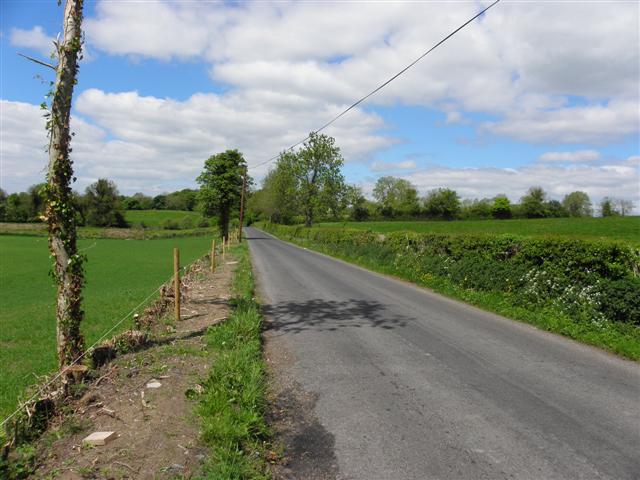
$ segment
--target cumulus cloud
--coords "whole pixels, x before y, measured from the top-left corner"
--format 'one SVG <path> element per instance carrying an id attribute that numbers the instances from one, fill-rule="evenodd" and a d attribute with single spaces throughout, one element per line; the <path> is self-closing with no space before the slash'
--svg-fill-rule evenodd
<path id="1" fill-rule="evenodd" d="M 640 5 L 629 1 L 610 8 L 609 4 L 551 3 L 525 4 L 515 2 L 499 4 L 488 13 L 374 97 L 368 102 L 380 105 L 400 103 L 438 108 L 447 104 L 449 124 L 462 120 L 462 112 L 482 112 L 497 115 L 497 120 L 482 126 L 482 132 L 528 141 L 562 143 L 609 142 L 638 130 L 638 100 L 637 81 L 640 76 L 640 47 L 635 39 Z M 197 57 L 211 63 L 211 78 L 238 88 L 299 95 L 302 99 L 339 105 L 347 104 L 394 74 L 478 10 L 477 3 L 346 3 L 336 7 L 314 2 L 264 2 L 212 4 L 207 3 L 150 1 L 126 3 L 99 2 L 96 17 L 86 21 L 87 38 L 94 47 L 116 55 L 139 55 L 162 59 Z M 567 103 L 567 96 L 583 97 L 587 104 L 576 107 Z M 589 26 L 575 29 L 576 24 Z"/>
<path id="2" fill-rule="evenodd" d="M 558 152 L 548 152 L 543 154 L 539 157 L 539 161 L 546 163 L 585 163 L 594 162 L 600 159 L 601 156 L 599 152 L 594 150 L 578 150 L 580 151 Z"/>
<path id="3" fill-rule="evenodd" d="M 32 29 L 28 30 L 17 28 L 12 28 L 10 34 L 10 42 L 13 46 L 25 48 L 36 51 L 45 57 L 49 57 L 55 49 L 53 42 L 54 38 L 46 34 L 41 26 L 34 26 Z"/>
<path id="4" fill-rule="evenodd" d="M 296 97 L 274 98 L 272 94 L 260 95 L 254 91 L 250 102 L 243 94 L 226 95 L 197 94 L 183 101 L 139 95 L 135 92 L 109 93 L 90 88 L 79 95 L 76 102 L 76 114 L 72 120 L 72 127 L 77 134 L 73 141 L 73 156 L 81 189 L 98 178 L 108 177 L 116 181 L 122 191 L 132 193 L 136 191 L 159 192 L 192 186 L 206 159 L 213 153 L 230 148 L 237 148 L 243 152 L 250 167 L 264 161 L 309 133 L 305 128 L 337 113 L 333 107 L 312 109 L 295 109 Z M 20 102 L 1 101 L 3 129 L 1 147 L 3 188 L 17 191 L 42 180 L 47 159 L 45 152 L 46 137 L 42 112 L 37 106 Z M 355 111 L 356 123 L 335 123 L 326 132 L 335 137 L 347 162 L 362 161 L 372 153 L 390 146 L 398 140 L 376 133 L 384 124 L 376 114 Z M 251 170 L 252 176 L 261 177 L 270 165 Z M 290 105 L 280 111 L 271 108 L 272 103 L 285 104 Z"/>
<path id="5" fill-rule="evenodd" d="M 435 188 L 445 187 L 455 189 L 462 198 L 479 198 L 492 197 L 498 194 L 505 194 L 514 202 L 518 201 L 531 186 L 542 186 L 553 198 L 562 199 L 564 195 L 577 190 L 585 191 L 591 198 L 592 202 L 596 203 L 606 196 L 611 196 L 632 200 L 636 206 L 640 206 L 640 172 L 637 167 L 625 161 L 621 161 L 617 163 L 599 166 L 576 165 L 567 167 L 537 163 L 514 169 L 510 168 L 453 168 L 437 166 L 412 172 L 410 176 L 403 176 L 418 188 L 421 194 Z"/>

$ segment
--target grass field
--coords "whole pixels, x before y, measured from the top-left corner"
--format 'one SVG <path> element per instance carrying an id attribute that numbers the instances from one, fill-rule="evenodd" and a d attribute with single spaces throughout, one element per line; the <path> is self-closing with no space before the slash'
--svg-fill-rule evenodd
<path id="1" fill-rule="evenodd" d="M 393 221 L 371 222 L 323 223 L 318 226 L 345 227 L 356 229 L 369 230 L 385 233 L 403 230 L 434 233 L 477 233 L 510 234 L 525 236 L 558 236 L 588 239 L 611 239 L 640 244 L 640 217 L 576 218 L 517 219 L 509 220 L 431 221 Z"/>
<path id="2" fill-rule="evenodd" d="M 199 212 L 191 211 L 163 210 L 129 210 L 125 212 L 125 219 L 132 227 L 139 226 L 142 222 L 146 227 L 153 228 L 162 228 L 164 222 L 168 220 L 174 220 L 180 223 L 181 222 L 186 219 L 192 219 L 194 226 L 199 222 L 202 216 Z"/>
<path id="3" fill-rule="evenodd" d="M 2 258 L 0 265 L 0 326 L 0 421 L 16 406 L 16 400 L 26 386 L 35 382 L 37 376 L 53 371 L 56 367 L 55 347 L 54 286 L 49 273 L 50 263 L 46 237 L 35 237 L 3 235 L 0 239 Z M 149 240 L 121 240 L 109 239 L 83 240 L 78 243 L 88 258 L 86 265 L 85 316 L 83 330 L 88 345 L 100 337 L 102 333 L 128 312 L 170 276 L 173 268 L 172 250 L 175 245 L 180 248 L 182 264 L 186 265 L 206 253 L 211 241 L 211 236 Z M 129 319 L 121 326 L 120 330 L 131 326 Z"/>

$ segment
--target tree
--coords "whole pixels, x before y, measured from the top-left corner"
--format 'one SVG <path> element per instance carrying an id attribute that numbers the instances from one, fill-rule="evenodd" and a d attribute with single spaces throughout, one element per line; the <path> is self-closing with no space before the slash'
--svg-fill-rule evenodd
<path id="1" fill-rule="evenodd" d="M 604 217 L 608 217 L 616 215 L 616 213 L 613 206 L 613 200 L 608 197 L 604 197 L 606 198 L 603 198 L 600 204 L 601 216 Z"/>
<path id="2" fill-rule="evenodd" d="M 566 210 L 561 202 L 557 200 L 550 200 L 544 203 L 545 208 L 546 216 L 555 218 L 568 217 L 570 213 Z"/>
<path id="3" fill-rule="evenodd" d="M 6 221 L 6 209 L 7 207 L 6 203 L 7 199 L 7 195 L 6 191 L 1 188 L 0 189 L 0 221 Z"/>
<path id="4" fill-rule="evenodd" d="M 297 185 L 297 181 L 291 169 L 288 168 L 289 162 L 278 162 L 275 168 L 271 169 L 263 180 L 262 189 L 254 193 L 249 201 L 248 210 L 264 216 L 271 222 L 288 224 L 293 223 L 296 216 L 299 212 Z M 284 155 L 292 155 L 290 152 Z"/>
<path id="5" fill-rule="evenodd" d="M 623 216 L 627 216 L 633 209 L 634 205 L 632 201 L 624 199 L 616 199 L 615 202 L 616 210 L 619 215 Z"/>
<path id="6" fill-rule="evenodd" d="M 162 210 L 166 209 L 166 195 L 162 194 L 154 197 L 152 201 L 152 209 L 157 210 Z"/>
<path id="7" fill-rule="evenodd" d="M 196 180 L 200 186 L 198 197 L 204 215 L 211 217 L 218 214 L 218 226 L 224 239 L 228 239 L 229 233 L 229 224 L 232 210 L 236 209 L 239 205 L 243 179 L 243 175 L 246 170 L 246 163 L 241 153 L 237 150 L 228 150 L 210 157 L 205 162 L 203 171 Z"/>
<path id="8" fill-rule="evenodd" d="M 343 198 L 344 202 L 344 209 L 348 212 L 350 219 L 357 221 L 365 221 L 369 216 L 369 212 L 366 205 L 367 201 L 362 193 L 362 189 L 360 187 L 353 185 L 347 185 L 345 189 L 345 193 Z"/>
<path id="9" fill-rule="evenodd" d="M 449 220 L 454 219 L 460 210 L 460 200 L 458 194 L 453 190 L 445 188 L 431 190 L 424 199 L 425 211 L 431 217 Z"/>
<path id="10" fill-rule="evenodd" d="M 377 201 L 382 215 L 388 217 L 393 217 L 399 215 L 418 215 L 420 208 L 417 189 L 407 180 L 398 178 L 391 176 L 383 176 L 378 179 L 373 190 L 373 196 Z"/>
<path id="11" fill-rule="evenodd" d="M 282 153 L 278 159 L 277 169 L 282 169 L 284 175 L 292 175 L 296 182 L 296 192 L 304 217 L 306 226 L 311 226 L 318 211 L 335 212 L 344 188 L 344 178 L 341 172 L 343 161 L 339 148 L 335 144 L 335 139 L 327 135 L 311 132 L 308 139 L 297 153 L 289 152 Z"/>
<path id="12" fill-rule="evenodd" d="M 563 206 L 571 217 L 585 217 L 592 216 L 592 206 L 589 197 L 585 192 L 580 191 L 576 191 L 566 195 L 562 201 Z"/>
<path id="13" fill-rule="evenodd" d="M 526 195 L 521 198 L 521 205 L 524 216 L 528 218 L 542 218 L 547 216 L 547 211 L 545 207 L 546 193 L 541 187 L 531 187 L 528 191 Z"/>
<path id="14" fill-rule="evenodd" d="M 67 0 L 64 9 L 62 43 L 56 43 L 58 60 L 51 107 L 47 123 L 49 130 L 49 161 L 47 175 L 47 187 L 45 191 L 45 216 L 48 226 L 49 248 L 54 260 L 53 274 L 57 284 L 57 303 L 56 310 L 58 363 L 61 369 L 73 363 L 84 352 L 84 342 L 80 329 L 83 313 L 81 306 L 81 297 L 84 280 L 82 258 L 77 249 L 75 215 L 71 182 L 74 181 L 72 163 L 69 156 L 71 135 L 69 127 L 72 96 L 78 69 L 78 59 L 82 46 L 81 24 L 83 15 L 83 0 Z M 62 375 L 65 385 L 70 381 L 71 375 Z"/>
<path id="15" fill-rule="evenodd" d="M 498 219 L 507 219 L 512 217 L 511 205 L 509 199 L 505 196 L 497 196 L 494 200 L 493 204 L 491 208 L 491 214 L 493 218 Z"/>
<path id="16" fill-rule="evenodd" d="M 100 179 L 86 188 L 84 202 L 86 223 L 91 226 L 102 227 L 125 227 L 126 223 L 120 202 L 117 187 L 114 182 L 107 179 Z"/>

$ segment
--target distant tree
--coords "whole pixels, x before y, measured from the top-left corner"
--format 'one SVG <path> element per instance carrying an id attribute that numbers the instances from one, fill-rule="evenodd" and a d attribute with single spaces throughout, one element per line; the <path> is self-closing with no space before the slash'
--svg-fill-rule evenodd
<path id="1" fill-rule="evenodd" d="M 20 223 L 27 222 L 30 216 L 30 202 L 29 195 L 25 192 L 21 192 L 19 193 L 13 193 L 8 196 L 6 200 L 6 211 L 5 215 L 7 221 Z"/>
<path id="2" fill-rule="evenodd" d="M 424 200 L 425 213 L 432 218 L 438 218 L 448 220 L 454 219 L 458 214 L 460 210 L 460 200 L 458 194 L 453 190 L 446 188 L 433 189 L 428 193 Z"/>
<path id="3" fill-rule="evenodd" d="M 345 209 L 349 214 L 349 218 L 355 221 L 363 221 L 369 218 L 369 211 L 367 208 L 367 201 L 362 193 L 362 189 L 354 185 L 347 185 L 344 197 Z"/>
<path id="4" fill-rule="evenodd" d="M 460 215 L 462 218 L 473 219 L 485 219 L 491 217 L 492 201 L 489 199 L 466 199 L 461 202 Z"/>
<path id="5" fill-rule="evenodd" d="M 600 209 L 602 217 L 608 217 L 618 215 L 614 207 L 613 199 L 608 197 L 604 197 L 600 203 Z"/>
<path id="6" fill-rule="evenodd" d="M 587 217 L 593 214 L 591 202 L 589 196 L 584 192 L 580 191 L 576 191 L 566 195 L 562 201 L 563 206 L 571 217 Z"/>
<path id="7" fill-rule="evenodd" d="M 0 188 L 0 221 L 6 221 L 6 210 L 7 206 L 6 203 L 7 199 L 7 195 L 6 191 Z"/>
<path id="8" fill-rule="evenodd" d="M 246 168 L 246 163 L 242 154 L 237 150 L 228 150 L 210 157 L 205 162 L 203 171 L 196 180 L 200 186 L 198 197 L 204 215 L 209 217 L 218 215 L 218 226 L 223 237 L 227 239 L 229 235 L 229 224 L 232 212 L 239 207 L 244 172 Z"/>
<path id="9" fill-rule="evenodd" d="M 86 214 L 85 212 L 86 223 L 91 226 L 104 227 L 123 227 L 127 226 L 118 196 L 118 191 L 116 185 L 113 181 L 106 179 L 100 179 L 86 188 L 84 201 Z"/>
<path id="10" fill-rule="evenodd" d="M 39 221 L 44 213 L 45 203 L 45 199 L 44 190 L 46 187 L 46 183 L 42 183 L 40 184 L 33 185 L 28 189 L 27 193 L 29 197 L 29 221 Z"/>
<path id="11" fill-rule="evenodd" d="M 152 201 L 151 208 L 155 210 L 162 210 L 166 209 L 166 195 L 162 194 L 155 196 Z"/>
<path id="12" fill-rule="evenodd" d="M 497 196 L 494 200 L 493 204 L 491 208 L 491 216 L 496 219 L 508 219 L 512 217 L 512 213 L 511 206 L 509 199 L 505 196 Z"/>
<path id="13" fill-rule="evenodd" d="M 540 187 L 531 187 L 528 191 L 526 195 L 521 198 L 521 206 L 524 216 L 528 218 L 542 218 L 548 215 L 545 207 L 546 197 L 546 192 Z"/>
<path id="14" fill-rule="evenodd" d="M 415 215 L 419 213 L 420 207 L 417 189 L 407 180 L 398 178 L 391 176 L 383 176 L 378 179 L 373 190 L 373 196 L 377 200 L 381 215 L 388 217 L 392 217 L 400 215 Z"/>
<path id="15" fill-rule="evenodd" d="M 173 192 L 167 195 L 165 201 L 166 205 L 166 209 L 170 210 L 193 211 L 197 204 L 197 191 L 190 189 L 184 189 L 179 191 Z"/>
<path id="16" fill-rule="evenodd" d="M 557 200 L 550 200 L 544 203 L 545 207 L 546 216 L 555 218 L 568 217 L 570 213 L 566 210 L 561 202 Z"/>
<path id="17" fill-rule="evenodd" d="M 344 178 L 341 172 L 343 160 L 340 150 L 335 144 L 335 138 L 326 135 L 311 132 L 308 139 L 297 153 L 285 152 L 278 159 L 276 169 L 280 169 L 285 175 L 291 175 L 295 178 L 297 195 L 306 226 L 311 226 L 315 219 L 317 212 L 335 211 L 344 190 Z"/>
<path id="18" fill-rule="evenodd" d="M 634 205 L 632 201 L 624 199 L 616 199 L 615 202 L 616 210 L 620 216 L 627 216 L 633 209 Z"/>
<path id="19" fill-rule="evenodd" d="M 254 209 L 259 209 L 270 222 L 289 224 L 294 222 L 295 217 L 299 214 L 300 208 L 298 199 L 297 180 L 291 168 L 289 168 L 290 162 L 296 160 L 292 159 L 288 161 L 279 161 L 274 169 L 269 171 L 263 181 L 263 187 L 257 194 L 255 199 L 250 203 Z M 290 152 L 280 155 L 293 155 L 295 154 Z"/>
<path id="20" fill-rule="evenodd" d="M 147 196 L 139 192 L 129 197 L 124 197 L 122 200 L 122 204 L 126 210 L 148 210 L 152 208 L 153 199 L 151 197 Z"/>

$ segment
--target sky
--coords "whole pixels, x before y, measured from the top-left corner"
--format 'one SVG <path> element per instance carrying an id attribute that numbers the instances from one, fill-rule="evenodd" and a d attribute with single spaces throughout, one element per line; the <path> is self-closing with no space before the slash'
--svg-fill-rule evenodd
<path id="1" fill-rule="evenodd" d="M 72 109 L 73 153 L 78 192 L 101 177 L 114 180 L 122 194 L 141 192 L 152 195 L 196 186 L 195 180 L 208 156 L 234 147 L 243 152 L 252 176 L 259 181 L 271 165 L 254 167 L 294 144 L 407 65 L 449 33 L 490 3 L 483 1 L 364 2 L 108 1 L 86 1 L 84 22 L 85 44 Z M 378 177 L 390 175 L 409 179 L 423 195 L 433 188 L 453 188 L 464 198 L 481 198 L 504 194 L 515 202 L 532 186 L 541 186 L 556 200 L 575 190 L 587 191 L 595 205 L 606 195 L 631 200 L 640 214 L 640 2 L 504 0 L 378 93 L 323 132 L 335 137 L 344 157 L 346 179 L 369 195 Z M 0 5 L 0 187 L 12 193 L 44 180 L 46 133 L 40 106 L 54 72 L 18 56 L 19 52 L 52 63 L 53 42 L 61 29 L 63 11 L 54 0 L 1 0 Z"/>

